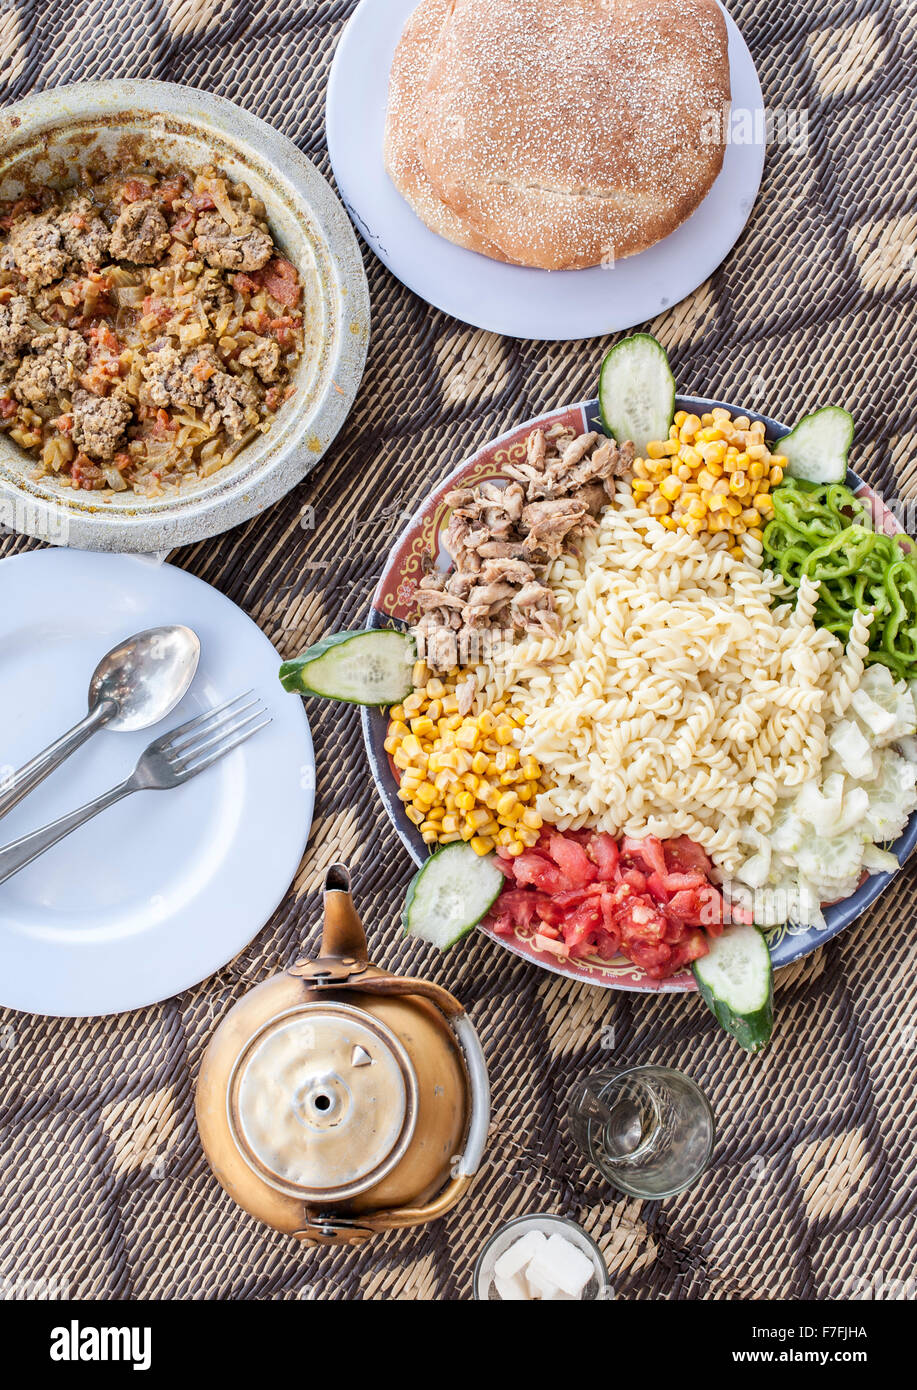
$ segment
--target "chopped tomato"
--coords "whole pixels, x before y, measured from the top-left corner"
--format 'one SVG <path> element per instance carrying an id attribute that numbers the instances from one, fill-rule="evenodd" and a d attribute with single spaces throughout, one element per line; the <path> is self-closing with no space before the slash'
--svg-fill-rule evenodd
<path id="1" fill-rule="evenodd" d="M 250 275 L 243 272 L 239 272 L 230 277 L 233 287 L 238 293 L 244 297 L 250 297 L 259 287 L 258 281 Z"/>
<path id="2" fill-rule="evenodd" d="M 680 836 L 665 841 L 664 848 L 666 862 L 670 870 L 677 872 L 697 871 L 706 876 L 712 871 L 712 864 L 703 847 L 685 836 Z"/>
<path id="3" fill-rule="evenodd" d="M 667 868 L 662 843 L 656 836 L 646 836 L 640 839 L 624 837 L 621 846 L 621 853 L 626 857 L 640 859 L 649 871 L 664 874 Z"/>
<path id="4" fill-rule="evenodd" d="M 551 829 L 548 834 L 548 851 L 555 862 L 560 867 L 569 887 L 581 887 L 597 879 L 598 870 L 595 864 L 590 860 L 582 846 L 574 840 L 566 837 L 560 832 Z"/>
<path id="5" fill-rule="evenodd" d="M 176 177 L 164 180 L 159 186 L 158 192 L 159 200 L 166 208 L 171 209 L 174 202 L 183 196 L 186 190 L 186 184 L 183 176 Z"/>
<path id="6" fill-rule="evenodd" d="M 216 204 L 209 193 L 194 193 L 188 200 L 189 206 L 196 211 L 212 210 L 216 208 Z"/>
<path id="7" fill-rule="evenodd" d="M 121 195 L 122 200 L 129 203 L 150 198 L 153 191 L 152 185 L 147 181 L 131 178 L 126 181 L 122 188 Z"/>
<path id="8" fill-rule="evenodd" d="M 293 329 L 298 327 L 301 323 L 301 316 L 286 316 L 268 321 L 267 331 L 277 340 L 281 347 L 288 348 L 293 345 Z"/>
<path id="9" fill-rule="evenodd" d="M 52 421 L 51 422 L 61 434 L 67 434 L 71 433 L 73 422 L 71 414 L 63 414 Z"/>
<path id="10" fill-rule="evenodd" d="M 0 398 L 0 418 L 8 419 L 15 415 L 18 408 L 16 401 L 8 395 L 5 395 Z"/>
<path id="11" fill-rule="evenodd" d="M 301 294 L 301 286 L 294 266 L 283 257 L 274 257 L 255 276 L 259 284 L 277 301 L 289 308 L 293 308 L 298 304 Z"/>
<path id="12" fill-rule="evenodd" d="M 529 933 L 536 948 L 567 957 L 610 959 L 621 953 L 656 981 L 668 978 L 708 952 L 708 939 L 722 933 L 728 907 L 704 867 L 713 868 L 703 849 L 682 838 L 669 842 L 650 836 L 625 838 L 619 847 L 611 836 L 587 831 L 561 832 L 546 825 L 535 846 L 514 858 L 498 850 L 498 861 L 507 881 L 491 912 L 489 922 L 498 935 L 511 935 L 519 929 Z"/>
<path id="13" fill-rule="evenodd" d="M 619 859 L 619 851 L 613 836 L 606 833 L 597 833 L 590 837 L 587 852 L 597 866 L 599 879 L 605 882 L 614 881 Z"/>
<path id="14" fill-rule="evenodd" d="M 176 427 L 171 417 L 165 409 L 158 409 L 156 414 L 152 429 L 152 433 L 154 437 L 160 438 L 169 433 Z"/>

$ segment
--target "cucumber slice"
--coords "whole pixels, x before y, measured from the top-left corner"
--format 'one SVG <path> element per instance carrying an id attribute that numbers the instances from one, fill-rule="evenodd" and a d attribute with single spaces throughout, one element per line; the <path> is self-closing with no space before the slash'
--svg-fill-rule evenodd
<path id="1" fill-rule="evenodd" d="M 854 420 L 847 411 L 836 407 L 824 407 L 804 417 L 791 432 L 778 441 L 778 451 L 788 459 L 787 472 L 791 477 L 815 484 L 844 483 L 847 471 L 847 457 L 854 435 Z"/>
<path id="2" fill-rule="evenodd" d="M 629 337 L 611 349 L 602 362 L 599 384 L 600 413 L 606 430 L 619 445 L 631 440 L 638 456 L 644 457 L 649 441 L 666 439 L 674 416 L 675 383 L 665 351 L 655 338 L 646 334 L 637 334 Z"/>
<path id="3" fill-rule="evenodd" d="M 711 940 L 709 954 L 692 964 L 700 994 L 722 1027 L 736 1038 L 743 1048 L 755 1053 L 770 1041 L 773 1027 L 773 979 L 769 948 L 762 932 L 751 925 L 735 925 L 726 929 L 720 937 Z"/>
<path id="4" fill-rule="evenodd" d="M 286 691 L 368 706 L 383 706 L 398 703 L 409 695 L 413 687 L 412 671 L 416 656 L 416 643 L 411 635 L 392 629 L 345 631 L 330 635 L 307 649 L 299 658 L 284 663 L 280 670 L 280 679 Z"/>
<path id="5" fill-rule="evenodd" d="M 439 849 L 417 872 L 409 885 L 403 912 L 403 922 L 406 934 L 418 937 L 445 951 L 472 930 L 490 909 L 505 884 L 504 875 L 496 865 L 494 855 L 479 857 L 467 842 L 454 842 Z"/>

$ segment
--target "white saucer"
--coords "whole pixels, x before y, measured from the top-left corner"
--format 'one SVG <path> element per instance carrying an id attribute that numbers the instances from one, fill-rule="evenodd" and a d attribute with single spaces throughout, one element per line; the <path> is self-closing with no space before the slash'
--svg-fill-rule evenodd
<path id="1" fill-rule="evenodd" d="M 0 763 L 16 768 L 84 715 L 89 679 L 98 661 L 119 639 L 158 624 L 185 623 L 200 636 L 202 647 L 199 670 L 183 702 L 159 726 L 134 734 L 102 730 L 0 822 L 0 846 L 83 804 L 128 775 L 140 753 L 155 736 L 251 687 L 268 706 L 274 722 L 183 788 L 136 793 L 88 823 L 0 887 L 0 1004 L 28 1012 L 62 1016 L 104 1015 L 148 1005 L 193 986 L 235 957 L 264 925 L 285 895 L 305 850 L 313 810 L 314 756 L 303 701 L 284 692 L 278 680 L 280 657 L 254 623 L 226 597 L 183 570 L 134 557 L 56 549 L 33 552 L 0 561 Z"/>
<path id="2" fill-rule="evenodd" d="M 701 206 L 678 230 L 648 250 L 608 268 L 547 272 L 502 264 L 457 246 L 434 234 L 419 220 L 389 180 L 383 161 L 383 139 L 390 67 L 397 43 L 417 0 L 362 0 L 341 36 L 330 75 L 326 114 L 328 148 L 338 188 L 361 235 L 396 277 L 432 305 L 474 326 L 514 337 L 564 341 L 603 335 L 642 323 L 685 298 L 714 271 L 734 245 L 749 218 L 761 181 L 764 159 L 764 110 L 762 93 L 752 57 L 734 21 L 727 15 L 733 110 L 750 113 L 754 143 L 728 143 L 721 173 Z"/>

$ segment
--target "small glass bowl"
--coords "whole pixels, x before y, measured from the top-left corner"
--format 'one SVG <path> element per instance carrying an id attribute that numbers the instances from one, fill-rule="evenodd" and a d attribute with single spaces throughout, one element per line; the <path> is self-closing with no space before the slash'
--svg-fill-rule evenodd
<path id="1" fill-rule="evenodd" d="M 593 1263 L 594 1275 L 580 1296 L 580 1301 L 607 1299 L 611 1287 L 603 1257 L 597 1245 L 576 1222 L 554 1215 L 532 1215 L 514 1219 L 499 1228 L 483 1246 L 475 1266 L 473 1280 L 474 1299 L 481 1301 L 501 1301 L 493 1281 L 493 1268 L 497 1259 L 517 1240 L 531 1231 L 537 1230 L 547 1235 L 560 1234 L 573 1243 Z"/>

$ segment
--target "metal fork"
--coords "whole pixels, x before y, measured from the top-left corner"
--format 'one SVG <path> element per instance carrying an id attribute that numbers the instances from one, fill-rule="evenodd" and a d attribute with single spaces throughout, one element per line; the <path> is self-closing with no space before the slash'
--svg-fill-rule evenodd
<path id="1" fill-rule="evenodd" d="M 143 753 L 130 777 L 80 808 L 0 849 L 0 883 L 4 882 L 47 850 L 99 813 L 133 792 L 154 789 L 168 789 L 182 785 L 210 767 L 271 722 L 265 707 L 257 697 L 244 704 L 254 692 L 249 691 L 187 722 L 151 743 Z"/>

